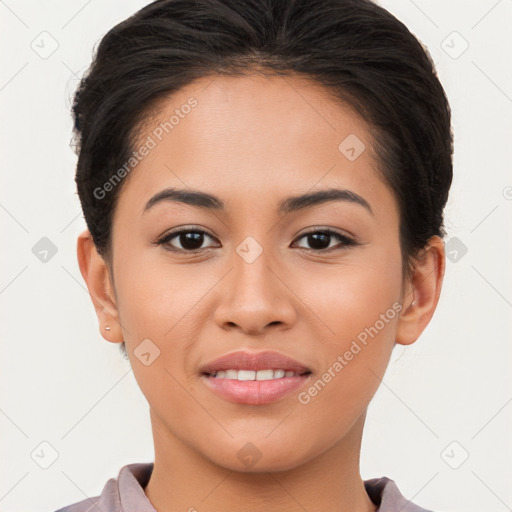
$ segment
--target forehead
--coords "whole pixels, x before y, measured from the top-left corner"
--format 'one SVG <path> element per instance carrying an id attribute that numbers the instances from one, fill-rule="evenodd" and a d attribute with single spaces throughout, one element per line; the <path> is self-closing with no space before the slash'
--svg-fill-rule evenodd
<path id="1" fill-rule="evenodd" d="M 393 202 L 392 194 L 376 172 L 377 164 L 373 155 L 372 142 L 367 126 L 349 107 L 338 101 L 317 83 L 300 77 L 264 76 L 254 74 L 243 76 L 210 76 L 199 79 L 160 101 L 146 119 L 139 133 L 136 149 L 147 143 L 151 148 L 130 175 L 123 194 L 131 196 L 130 205 L 145 200 L 164 188 L 172 187 L 201 189 L 226 199 L 227 204 L 247 193 L 255 198 L 303 193 L 315 187 L 343 186 L 375 200 Z"/>
<path id="2" fill-rule="evenodd" d="M 157 103 L 144 125 L 143 136 L 153 134 L 158 143 L 168 141 L 166 151 L 175 157 L 186 152 L 173 150 L 188 149 L 187 159 L 197 154 L 209 152 L 212 156 L 236 149 L 236 156 L 256 155 L 261 161 L 269 152 L 274 160 L 278 156 L 291 158 L 301 146 L 301 157 L 310 152 L 312 158 L 319 158 L 326 149 L 330 154 L 349 133 L 369 142 L 366 124 L 355 115 L 349 106 L 335 99 L 328 90 L 312 80 L 296 76 L 274 76 L 266 77 L 256 74 L 240 76 L 208 76 L 195 81 Z M 267 151 L 261 152 L 262 144 Z"/>

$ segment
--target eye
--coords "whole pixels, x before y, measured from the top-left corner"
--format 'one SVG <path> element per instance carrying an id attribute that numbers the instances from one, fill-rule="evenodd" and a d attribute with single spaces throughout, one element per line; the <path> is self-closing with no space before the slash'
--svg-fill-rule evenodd
<path id="1" fill-rule="evenodd" d="M 307 250 L 325 252 L 330 252 L 330 250 L 342 250 L 349 246 L 357 245 L 357 243 L 351 238 L 341 233 L 331 229 L 317 229 L 307 232 L 297 239 L 298 240 L 305 238 L 312 247 L 301 247 Z M 331 243 L 333 238 L 338 240 L 340 243 L 333 245 Z"/>
<path id="2" fill-rule="evenodd" d="M 173 231 L 165 235 L 154 244 L 159 245 L 163 245 L 167 250 L 179 252 L 198 252 L 211 247 L 203 247 L 203 245 L 208 239 L 211 241 L 216 239 L 201 229 L 194 229 L 194 226 Z M 309 251 L 324 252 L 329 252 L 332 250 L 340 250 L 357 244 L 353 239 L 341 233 L 331 229 L 318 229 L 307 232 L 296 240 L 305 239 L 311 247 L 300 247 Z M 333 238 L 340 243 L 332 245 Z"/>
<path id="3" fill-rule="evenodd" d="M 202 247 L 206 239 L 215 240 L 213 237 L 203 230 L 199 229 L 194 229 L 194 227 L 190 227 L 174 231 L 167 234 L 157 241 L 155 245 L 163 245 L 167 249 L 172 251 L 191 252 L 200 251 L 209 247 Z"/>

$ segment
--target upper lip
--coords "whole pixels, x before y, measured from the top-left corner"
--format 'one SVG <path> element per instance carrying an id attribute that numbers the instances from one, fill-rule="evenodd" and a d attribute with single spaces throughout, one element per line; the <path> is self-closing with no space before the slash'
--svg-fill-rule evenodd
<path id="1" fill-rule="evenodd" d="M 269 369 L 281 369 L 301 374 L 310 372 L 309 368 L 296 360 L 292 358 L 274 351 L 251 352 L 243 351 L 236 351 L 238 352 L 229 353 L 201 366 L 200 371 L 207 374 L 214 374 L 218 371 L 231 369 L 244 370 L 253 370 L 255 371 Z"/>

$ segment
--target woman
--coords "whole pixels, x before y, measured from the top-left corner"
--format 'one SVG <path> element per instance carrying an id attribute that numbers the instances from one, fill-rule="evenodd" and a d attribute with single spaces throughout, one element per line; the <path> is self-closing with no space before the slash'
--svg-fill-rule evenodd
<path id="1" fill-rule="evenodd" d="M 126 465 L 98 496 L 64 508 L 59 512 L 102 511 L 338 511 L 423 511 L 405 498 L 390 478 L 360 479 L 359 457 L 366 410 L 381 381 L 395 344 L 414 344 L 432 318 L 440 295 L 445 266 L 443 212 L 452 179 L 452 140 L 449 105 L 428 53 L 401 22 L 370 0 L 215 0 L 161 0 L 150 4 L 111 30 L 101 41 L 91 68 L 80 84 L 73 107 L 78 158 L 76 183 L 88 229 L 78 239 L 78 261 L 97 314 L 102 336 L 125 350 L 138 383 L 149 404 L 156 462 Z"/>

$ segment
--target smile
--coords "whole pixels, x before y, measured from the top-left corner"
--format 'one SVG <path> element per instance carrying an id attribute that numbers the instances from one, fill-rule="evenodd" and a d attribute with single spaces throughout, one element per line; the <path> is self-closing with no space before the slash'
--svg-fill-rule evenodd
<path id="1" fill-rule="evenodd" d="M 212 376 L 219 379 L 232 379 L 240 381 L 262 381 L 292 377 L 296 377 L 301 375 L 293 371 L 281 369 L 265 369 L 256 371 L 252 370 L 245 370 L 230 369 L 218 371 Z"/>

